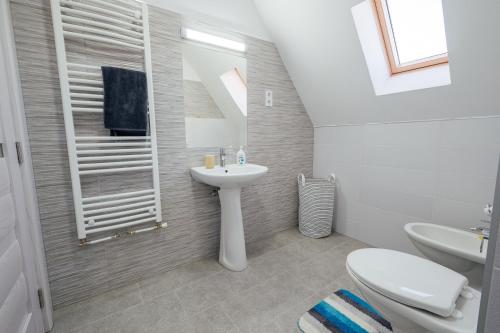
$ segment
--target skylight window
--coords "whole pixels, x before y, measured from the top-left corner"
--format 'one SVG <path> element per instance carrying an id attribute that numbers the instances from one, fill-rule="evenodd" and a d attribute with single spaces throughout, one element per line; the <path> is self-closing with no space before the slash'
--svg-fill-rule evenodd
<path id="1" fill-rule="evenodd" d="M 375 0 L 378 18 L 392 74 L 395 74 L 411 70 L 447 63 L 448 59 L 445 29 L 442 5 L 442 0 Z"/>
<path id="2" fill-rule="evenodd" d="M 238 69 L 235 68 L 221 75 L 220 77 L 225 87 L 240 110 L 243 116 L 247 117 L 247 87 L 245 82 Z"/>

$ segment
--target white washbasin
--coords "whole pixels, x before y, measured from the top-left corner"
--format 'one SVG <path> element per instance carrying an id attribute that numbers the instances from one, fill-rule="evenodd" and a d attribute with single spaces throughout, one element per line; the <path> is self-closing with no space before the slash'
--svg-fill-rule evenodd
<path id="1" fill-rule="evenodd" d="M 219 197 L 221 205 L 221 229 L 219 261 L 222 265 L 231 270 L 236 271 L 243 271 L 247 266 L 247 261 L 241 207 L 241 188 L 254 182 L 266 174 L 269 169 L 264 166 L 253 164 L 240 165 L 232 164 L 225 167 L 218 166 L 212 169 L 208 169 L 204 167 L 197 167 L 191 168 L 191 174 L 194 179 L 200 182 L 213 186 L 219 187 Z"/>
<path id="2" fill-rule="evenodd" d="M 248 164 L 241 166 L 234 163 L 223 168 L 218 166 L 212 169 L 208 169 L 204 167 L 195 167 L 191 169 L 191 173 L 194 179 L 200 182 L 221 188 L 237 188 L 249 185 L 268 172 L 268 168 L 264 166 L 253 164 Z"/>
<path id="3" fill-rule="evenodd" d="M 462 272 L 466 272 L 471 270 L 479 264 L 485 265 L 486 255 L 488 244 L 487 240 L 484 241 L 482 253 L 480 250 L 481 241 L 478 235 L 467 231 L 441 225 L 426 223 L 410 223 L 405 225 L 404 229 L 412 242 L 425 256 L 434 261 L 455 271 Z"/>

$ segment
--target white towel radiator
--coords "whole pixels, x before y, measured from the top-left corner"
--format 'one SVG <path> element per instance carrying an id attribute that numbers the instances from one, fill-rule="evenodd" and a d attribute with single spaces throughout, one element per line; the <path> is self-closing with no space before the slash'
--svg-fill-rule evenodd
<path id="1" fill-rule="evenodd" d="M 78 237 L 81 245 L 92 244 L 119 237 L 119 230 L 127 230 L 127 235 L 166 227 L 166 223 L 162 223 L 156 133 L 148 12 L 147 4 L 134 0 L 51 0 L 52 14 L 63 107 L 66 136 Z M 77 136 L 74 122 L 76 114 L 89 113 L 103 113 L 103 83 L 100 69 L 101 63 L 87 63 L 84 53 L 81 57 L 82 61 L 68 61 L 67 48 L 69 43 L 84 43 L 88 42 L 110 49 L 116 47 L 122 52 L 143 54 L 144 68 L 147 77 L 148 93 L 149 136 L 135 137 L 89 136 Z M 133 191 L 94 196 L 83 196 L 81 182 L 84 177 L 104 177 L 124 173 L 134 174 L 136 172 L 151 172 L 153 188 L 139 188 Z M 143 226 L 149 222 L 152 226 Z"/>

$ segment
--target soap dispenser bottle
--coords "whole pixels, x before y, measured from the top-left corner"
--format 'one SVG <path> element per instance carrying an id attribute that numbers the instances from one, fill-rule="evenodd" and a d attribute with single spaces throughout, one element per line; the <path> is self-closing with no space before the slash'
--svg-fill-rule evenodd
<path id="1" fill-rule="evenodd" d="M 240 150 L 237 153 L 236 158 L 238 165 L 240 165 L 241 166 L 246 164 L 246 155 L 244 151 L 243 150 L 243 146 L 240 146 Z"/>

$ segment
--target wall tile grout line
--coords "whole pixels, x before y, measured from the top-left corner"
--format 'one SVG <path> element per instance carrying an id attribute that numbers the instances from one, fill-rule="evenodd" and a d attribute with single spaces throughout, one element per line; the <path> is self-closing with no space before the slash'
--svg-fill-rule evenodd
<path id="1" fill-rule="evenodd" d="M 323 128 L 341 127 L 358 126 L 369 126 L 384 125 L 399 124 L 424 123 L 431 122 L 429 123 L 436 122 L 444 122 L 459 121 L 474 120 L 493 119 L 500 118 L 500 115 L 493 115 L 491 116 L 486 116 L 464 117 L 443 118 L 431 119 L 412 120 L 398 121 L 379 122 L 357 123 L 348 123 L 344 124 L 342 123 L 338 124 L 324 125 L 316 125 L 312 126 L 316 129 Z"/>

